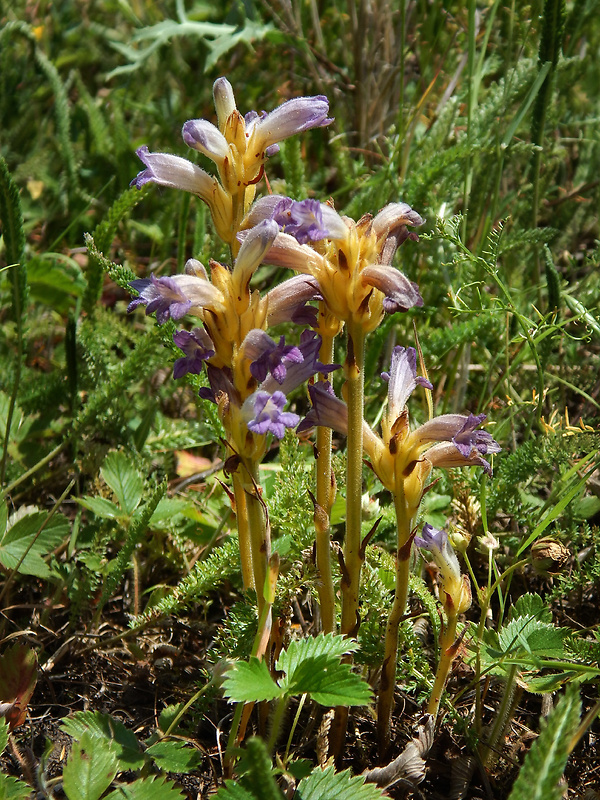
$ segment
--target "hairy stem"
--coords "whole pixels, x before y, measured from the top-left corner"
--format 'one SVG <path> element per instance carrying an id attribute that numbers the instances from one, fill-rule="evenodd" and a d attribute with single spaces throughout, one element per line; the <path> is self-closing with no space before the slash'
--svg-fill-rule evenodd
<path id="1" fill-rule="evenodd" d="M 254 582 L 254 575 L 252 559 L 252 549 L 248 524 L 248 512 L 246 500 L 246 494 L 239 477 L 236 472 L 233 476 L 233 485 L 236 508 L 236 513 L 243 587 L 245 591 L 252 588 L 256 588 Z"/>
<path id="2" fill-rule="evenodd" d="M 345 635 L 355 635 L 359 620 L 358 611 L 360 578 L 362 559 L 360 551 L 361 539 L 363 430 L 364 378 L 364 334 L 361 324 L 350 322 L 348 326 L 348 340 L 346 364 L 348 420 L 347 456 L 346 509 L 346 526 L 343 555 L 346 572 L 342 579 L 342 609 L 341 632 Z"/>
<path id="3" fill-rule="evenodd" d="M 394 599 L 386 627 L 384 657 L 381 674 L 378 703 L 378 730 L 379 752 L 383 758 L 388 747 L 394 694 L 401 621 L 406 611 L 409 584 L 412 518 L 409 511 L 404 492 L 403 482 L 401 478 L 397 483 L 394 499 L 397 525 L 397 543 L 395 589 Z"/>
<path id="4" fill-rule="evenodd" d="M 448 621 L 441 635 L 440 642 L 440 658 L 437 669 L 434 684 L 428 705 L 427 712 L 435 717 L 438 712 L 441 698 L 453 660 L 456 654 L 455 641 L 456 637 L 457 615 L 453 613 L 448 615 Z"/>
<path id="5" fill-rule="evenodd" d="M 331 460 L 332 440 L 332 429 L 327 427 L 317 427 L 317 449 L 316 468 L 317 472 L 316 499 L 319 508 L 315 510 L 316 562 L 319 575 L 318 589 L 322 624 L 322 628 L 325 633 L 333 633 L 335 629 L 335 603 L 331 561 L 330 515 L 335 493 Z M 333 361 L 334 338 L 330 336 L 323 336 L 319 356 L 322 363 L 329 364 Z"/>

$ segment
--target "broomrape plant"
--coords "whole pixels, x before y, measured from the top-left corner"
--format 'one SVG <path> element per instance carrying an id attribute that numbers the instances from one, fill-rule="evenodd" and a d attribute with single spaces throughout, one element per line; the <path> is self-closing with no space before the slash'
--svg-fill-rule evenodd
<path id="1" fill-rule="evenodd" d="M 208 205 L 218 235 L 231 247 L 231 265 L 211 260 L 208 271 L 198 259 L 188 259 L 183 275 L 137 279 L 130 286 L 139 294 L 129 305 L 130 312 L 140 305 L 161 324 L 193 317 L 198 326 L 177 331 L 172 339 L 183 354 L 174 364 L 174 377 L 205 372 L 208 384 L 198 394 L 216 405 L 226 433 L 227 471 L 232 477 L 244 589 L 255 589 L 260 623 L 253 654 L 260 659 L 267 653 L 278 565 L 271 557 L 268 509 L 263 498 L 258 469 L 274 438 L 281 439 L 288 428 L 302 432 L 317 427 L 317 488 L 315 501 L 315 534 L 322 627 L 329 636 L 337 629 L 336 589 L 332 570 L 329 514 L 336 494 L 331 467 L 331 429 L 347 437 L 346 520 L 341 567 L 341 634 L 355 638 L 360 625 L 361 572 L 367 546 L 361 542 L 363 455 L 394 500 L 397 528 L 395 593 L 387 624 L 378 695 L 378 727 L 382 753 L 388 745 L 399 647 L 400 624 L 407 608 L 412 542 L 430 551 L 441 571 L 440 596 L 447 619 L 440 637 L 441 655 L 428 710 L 435 716 L 455 650 L 457 618 L 470 606 L 470 580 L 461 573 L 445 532 L 425 526 L 422 537 L 415 537 L 419 508 L 434 468 L 477 466 L 492 471 L 485 457 L 501 449 L 490 434 L 480 429 L 486 415 L 443 414 L 411 430 L 407 403 L 417 384 L 431 392 L 433 384 L 417 374 L 415 348 L 394 347 L 389 373 L 381 375 L 388 384 L 387 403 L 379 436 L 364 419 L 365 338 L 379 327 L 386 315 L 417 308 L 423 304 L 419 288 L 392 264 L 399 246 L 419 239 L 409 227 L 422 226 L 423 218 L 405 203 L 390 203 L 375 215 L 367 214 L 357 221 L 338 214 L 331 204 L 270 194 L 253 202 L 266 159 L 276 153 L 278 141 L 311 128 L 330 125 L 327 99 L 321 96 L 290 100 L 271 113 L 240 115 L 228 80 L 220 77 L 213 86 L 218 126 L 204 120 L 190 120 L 183 125 L 183 141 L 215 162 L 215 177 L 180 157 L 138 149 L 144 168 L 133 182 L 139 187 L 148 182 L 192 192 Z M 250 285 L 260 264 L 275 265 L 297 273 L 263 294 Z M 343 400 L 337 398 L 330 382 L 335 338 L 343 329 L 345 336 Z M 286 409 L 288 394 L 307 382 L 312 408 L 302 421 L 296 413 Z M 267 331 L 283 321 L 305 326 L 297 345 L 273 339 Z M 348 702 L 341 702 L 331 745 L 333 753 L 342 751 Z M 246 727 L 239 707 L 232 734 Z"/>

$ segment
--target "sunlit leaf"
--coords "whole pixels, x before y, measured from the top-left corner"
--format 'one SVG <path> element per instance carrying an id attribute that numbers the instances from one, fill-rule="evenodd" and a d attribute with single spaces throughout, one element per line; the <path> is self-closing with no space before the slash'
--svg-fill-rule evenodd
<path id="1" fill-rule="evenodd" d="M 249 662 L 240 661 L 233 663 L 227 671 L 223 686 L 224 693 L 227 698 L 235 702 L 257 702 L 270 700 L 283 696 L 284 692 L 272 678 L 265 662 L 252 657 Z"/>
<path id="2" fill-rule="evenodd" d="M 119 768 L 117 756 L 111 747 L 110 742 L 87 731 L 74 743 L 63 772 L 63 788 L 68 800 L 98 800 L 110 785 L 115 777 Z"/>
<path id="3" fill-rule="evenodd" d="M 384 797 L 383 791 L 371 783 L 365 783 L 363 777 L 359 776 L 352 777 L 349 770 L 337 773 L 332 765 L 324 768 L 317 768 L 309 775 L 301 780 L 294 796 L 296 800 L 377 800 Z"/>
<path id="4" fill-rule="evenodd" d="M 127 515 L 131 515 L 140 503 L 144 486 L 144 482 L 142 477 L 124 453 L 120 452 L 111 452 L 106 458 L 100 470 L 103 479 L 114 492 L 120 506 Z"/>

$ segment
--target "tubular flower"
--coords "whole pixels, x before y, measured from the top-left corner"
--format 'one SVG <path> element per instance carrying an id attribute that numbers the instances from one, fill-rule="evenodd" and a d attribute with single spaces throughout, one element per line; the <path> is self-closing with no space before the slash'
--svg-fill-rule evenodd
<path id="1" fill-rule="evenodd" d="M 318 282 L 327 305 L 339 320 L 359 323 L 367 334 L 378 326 L 385 312 L 405 311 L 423 303 L 418 287 L 391 264 L 397 247 L 408 238 L 417 239 L 416 234 L 408 231 L 407 225 L 417 226 L 423 224 L 422 218 L 405 203 L 391 203 L 374 217 L 365 214 L 358 222 L 341 216 L 329 205 L 310 200 L 297 202 L 285 197 L 272 195 L 258 200 L 242 222 L 242 228 L 251 227 L 264 218 L 275 220 L 281 231 L 265 258 L 267 262 L 312 275 Z M 243 229 L 237 238 L 243 239 L 245 233 Z"/>
<path id="2" fill-rule="evenodd" d="M 298 346 L 287 346 L 282 338 L 277 344 L 262 330 L 251 330 L 237 350 L 232 367 L 216 368 L 210 362 L 206 365 L 210 388 L 200 389 L 200 396 L 217 403 L 223 424 L 230 433 L 238 454 L 255 459 L 264 453 L 266 434 L 271 433 L 280 438 L 284 435 L 285 429 L 295 427 L 299 421 L 298 415 L 283 410 L 289 393 L 317 373 L 329 373 L 339 365 L 324 365 L 317 359 L 322 340 L 311 331 L 304 331 Z M 257 373 L 266 377 L 260 382 L 254 377 Z"/>
<path id="3" fill-rule="evenodd" d="M 243 117 L 237 109 L 231 84 L 222 76 L 213 84 L 213 94 L 217 113 L 218 127 L 203 119 L 188 120 L 182 127 L 182 136 L 185 143 L 214 162 L 219 176 L 219 181 L 187 160 L 164 153 L 150 153 L 145 146 L 136 152 L 146 167 L 133 182 L 140 187 L 149 181 L 195 193 L 208 204 L 219 236 L 233 246 L 241 218 L 247 211 L 254 198 L 256 185 L 263 175 L 265 159 L 279 150 L 277 143 L 295 134 L 317 127 L 329 125 L 333 120 L 328 117 L 329 103 L 325 96 L 303 97 L 289 100 L 270 113 L 251 111 Z"/>
<path id="4" fill-rule="evenodd" d="M 436 529 L 428 523 L 424 524 L 421 537 L 415 537 L 414 542 L 420 549 L 429 551 L 432 557 L 440 571 L 440 596 L 446 611 L 455 614 L 464 613 L 471 605 L 472 599 L 470 582 L 467 575 L 462 575 L 457 557 L 450 542 L 446 531 Z"/>
<path id="5" fill-rule="evenodd" d="M 433 467 L 481 466 L 488 472 L 492 470 L 483 455 L 499 452 L 500 447 L 490 434 L 476 428 L 485 420 L 485 416 L 450 414 L 438 416 L 411 431 L 406 403 L 418 383 L 432 389 L 430 382 L 416 376 L 416 351 L 412 348 L 396 347 L 393 352 L 390 372 L 382 375 L 388 382 L 388 401 L 387 410 L 382 419 L 382 437 L 377 436 L 367 423 L 363 423 L 363 444 L 377 475 L 386 488 L 395 494 L 402 485 L 410 517 L 414 516 L 423 494 L 427 480 Z M 345 403 L 334 395 L 330 385 L 321 383 L 309 388 L 312 404 L 312 408 L 297 430 L 302 431 L 314 425 L 327 426 L 347 435 L 348 415 Z"/>
<path id="6" fill-rule="evenodd" d="M 131 285 L 140 295 L 129 304 L 128 310 L 132 312 L 138 305 L 146 305 L 146 314 L 155 313 L 159 325 L 170 319 L 178 320 L 189 314 L 201 320 L 214 350 L 211 362 L 216 367 L 232 366 L 235 351 L 253 328 L 263 330 L 268 326 L 290 320 L 304 308 L 306 302 L 321 296 L 316 281 L 308 277 L 298 276 L 285 281 L 262 297 L 250 288 L 251 278 L 278 234 L 278 227 L 273 221 L 264 221 L 249 232 L 240 249 L 233 270 L 215 261 L 210 261 L 211 281 L 202 263 L 192 258 L 186 263 L 185 274 L 166 277 L 134 280 Z"/>

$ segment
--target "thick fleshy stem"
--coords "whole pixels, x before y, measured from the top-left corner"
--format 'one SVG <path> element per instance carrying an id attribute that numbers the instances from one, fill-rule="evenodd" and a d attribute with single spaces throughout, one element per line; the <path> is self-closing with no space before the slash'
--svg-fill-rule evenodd
<path id="1" fill-rule="evenodd" d="M 360 577 L 363 557 L 361 550 L 362 492 L 364 389 L 364 332 L 360 323 L 348 322 L 347 327 L 347 353 L 345 366 L 348 414 L 346 489 L 346 526 L 343 553 L 343 565 L 341 585 L 342 600 L 341 634 L 348 636 L 356 636 L 360 621 L 358 609 Z M 339 765 L 343 753 L 348 717 L 348 707 L 336 707 L 330 734 L 330 751 Z"/>
<path id="2" fill-rule="evenodd" d="M 384 657 L 381 674 L 378 701 L 378 737 L 380 758 L 384 759 L 389 745 L 390 728 L 396 679 L 396 671 L 400 634 L 400 625 L 406 612 L 409 582 L 410 566 L 412 517 L 408 507 L 404 491 L 404 484 L 402 476 L 397 476 L 394 499 L 397 527 L 397 543 L 395 589 L 394 599 L 386 627 Z"/>
<path id="3" fill-rule="evenodd" d="M 362 565 L 361 542 L 363 445 L 364 367 L 364 334 L 362 326 L 358 323 L 350 322 L 347 327 L 347 354 L 345 363 L 348 415 L 347 459 L 346 504 L 346 526 L 343 552 L 345 571 L 342 580 L 342 611 L 341 634 L 355 636 L 360 621 L 358 612 L 360 575 Z"/>
<path id="4" fill-rule="evenodd" d="M 262 612 L 265 602 L 263 590 L 267 573 L 267 567 L 270 556 L 270 539 L 263 501 L 260 496 L 260 480 L 258 470 L 258 466 L 256 462 L 244 460 L 241 468 L 243 476 L 246 472 L 247 480 L 242 479 L 246 497 L 249 534 L 252 552 L 252 565 L 257 596 L 257 605 L 259 616 Z"/>
<path id="5" fill-rule="evenodd" d="M 457 651 L 456 633 L 457 621 L 457 615 L 451 611 L 448 614 L 447 624 L 445 625 L 440 638 L 440 657 L 437 669 L 433 688 L 430 697 L 428 705 L 427 712 L 435 717 L 437 716 L 442 695 L 451 667 Z"/>
<path id="6" fill-rule="evenodd" d="M 331 561 L 330 514 L 334 499 L 335 489 L 333 476 L 331 455 L 332 449 L 332 428 L 321 426 L 317 428 L 316 487 L 317 508 L 315 509 L 316 561 L 319 577 L 318 589 L 321 615 L 322 629 L 324 633 L 335 633 L 335 602 Z M 323 335 L 319 358 L 323 364 L 333 363 L 334 337 Z"/>
<path id="7" fill-rule="evenodd" d="M 236 509 L 236 514 L 243 587 L 246 592 L 249 589 L 255 588 L 253 567 L 252 560 L 252 549 L 248 524 L 248 515 L 246 499 L 246 494 L 239 477 L 237 473 L 233 474 L 233 486 Z"/>

